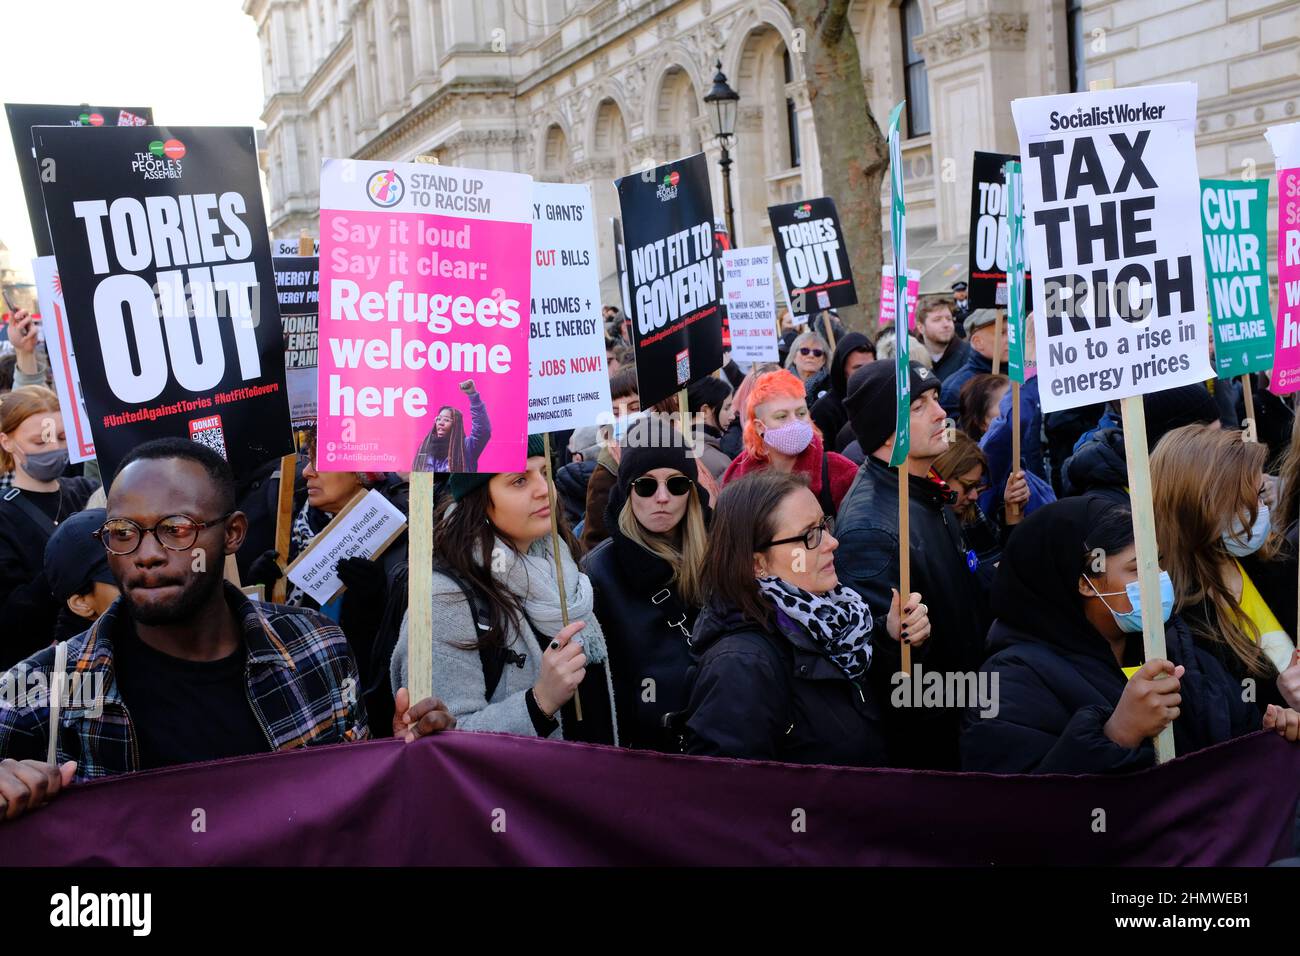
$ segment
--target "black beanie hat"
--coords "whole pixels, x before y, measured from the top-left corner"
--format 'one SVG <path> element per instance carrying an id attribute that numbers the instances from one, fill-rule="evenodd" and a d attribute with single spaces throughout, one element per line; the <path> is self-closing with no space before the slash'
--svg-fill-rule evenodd
<path id="1" fill-rule="evenodd" d="M 469 494 L 488 483 L 495 473 L 483 472 L 470 472 L 466 473 L 452 473 L 448 481 L 448 489 L 454 501 L 460 501 Z M 542 436 L 538 435 L 529 435 L 527 442 L 527 458 L 545 456 L 545 448 Z"/>
<path id="2" fill-rule="evenodd" d="M 621 444 L 617 482 L 623 497 L 627 496 L 632 482 L 649 471 L 659 468 L 674 468 L 694 481 L 698 480 L 697 458 L 688 455 L 680 432 L 672 425 L 668 416 L 647 416 L 633 423 Z"/>
<path id="3" fill-rule="evenodd" d="M 1147 431 L 1148 448 L 1153 449 L 1163 435 L 1176 428 L 1193 423 L 1208 424 L 1219 419 L 1218 407 L 1204 384 L 1196 383 L 1145 394 L 1143 398 L 1144 417 Z"/>
<path id="4" fill-rule="evenodd" d="M 850 423 L 865 455 L 870 455 L 884 444 L 896 430 L 897 422 L 895 364 L 892 360 L 873 362 L 861 368 L 850 378 L 844 404 L 848 411 Z M 930 370 L 913 360 L 909 365 L 911 398 L 914 401 L 927 391 L 940 388 L 940 380 Z"/>

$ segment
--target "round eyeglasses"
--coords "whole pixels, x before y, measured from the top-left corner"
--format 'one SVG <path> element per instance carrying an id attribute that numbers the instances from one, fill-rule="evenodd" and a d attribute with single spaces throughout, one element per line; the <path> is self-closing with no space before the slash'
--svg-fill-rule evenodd
<path id="1" fill-rule="evenodd" d="M 200 531 L 223 522 L 233 515 L 232 511 L 210 521 L 198 521 L 186 515 L 180 514 L 162 518 L 152 527 L 146 528 L 129 518 L 116 518 L 108 520 L 99 530 L 92 533 L 103 545 L 107 551 L 116 555 L 128 555 L 137 550 L 145 534 L 152 532 L 163 548 L 175 551 L 185 551 L 193 546 Z"/>

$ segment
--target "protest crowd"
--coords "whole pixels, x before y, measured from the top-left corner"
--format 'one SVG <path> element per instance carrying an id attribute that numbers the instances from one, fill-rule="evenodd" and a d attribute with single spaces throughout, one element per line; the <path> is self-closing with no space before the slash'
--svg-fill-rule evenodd
<path id="1" fill-rule="evenodd" d="M 73 329 L 83 383 L 61 402 L 52 309 L 9 313 L 0 374 L 0 817 L 9 822 L 84 781 L 182 764 L 390 736 L 410 741 L 449 730 L 508 734 L 676 754 L 818 765 L 1011 774 L 1128 774 L 1157 765 L 1157 738 L 1169 729 L 1179 757 L 1264 729 L 1300 744 L 1300 651 L 1296 651 L 1300 453 L 1294 398 L 1266 370 L 1151 386 L 1133 419 L 1119 398 L 1065 408 L 1049 400 L 1037 299 L 971 306 L 966 281 L 908 303 L 900 287 L 893 319 L 869 330 L 848 326 L 835 299 L 764 307 L 765 359 L 756 357 L 738 303 L 723 343 L 720 313 L 660 345 L 650 333 L 666 327 L 647 257 L 657 229 L 708 266 L 692 279 L 708 295 L 714 254 L 692 235 L 626 214 L 625 303 L 605 305 L 581 349 L 596 341 L 598 361 L 586 371 L 557 334 L 543 354 L 535 326 L 530 354 L 439 374 L 418 416 L 408 376 L 394 405 L 373 418 L 337 416 L 326 334 L 366 334 L 371 322 L 328 321 L 327 235 L 340 210 L 375 216 L 398 187 L 379 175 L 368 207 L 322 204 L 320 259 L 302 249 L 320 284 L 320 408 L 304 416 L 264 404 L 239 416 L 216 395 L 236 380 L 212 376 L 183 395 L 214 398 L 219 426 L 105 428 L 105 418 L 181 395 L 120 388 L 130 356 L 93 356 L 93 331 Z M 70 320 L 109 263 L 78 256 L 56 194 L 45 192 Z M 531 414 L 573 398 L 530 392 L 544 360 L 558 361 L 599 412 L 573 427 L 540 427 Z M 469 297 L 448 307 L 466 336 L 504 334 L 512 277 L 502 299 Z M 1159 560 L 1158 595 L 1141 590 L 1140 493 L 1153 517 Z M 404 414 L 411 419 L 400 453 L 387 460 L 348 453 Z M 356 416 L 367 415 L 364 383 L 401 364 L 398 351 L 372 363 L 357 350 Z M 67 401 L 83 401 L 99 455 L 75 455 Z M 533 265 L 533 323 L 565 310 Z M 1165 653 L 1146 655 L 1143 602 L 1157 599 Z M 433 305 L 418 323 L 378 320 L 375 341 L 435 324 Z M 528 229 L 506 213 L 466 223 Z M 225 230 L 231 259 L 249 231 Z M 49 688 L 71 688 L 56 715 Z M 417 543 L 416 526 L 432 523 L 431 543 Z M 347 528 L 364 549 L 335 543 Z M 412 581 L 431 591 L 417 609 Z M 432 502 L 416 491 L 431 472 Z M 779 250 L 762 267 L 783 269 Z"/>

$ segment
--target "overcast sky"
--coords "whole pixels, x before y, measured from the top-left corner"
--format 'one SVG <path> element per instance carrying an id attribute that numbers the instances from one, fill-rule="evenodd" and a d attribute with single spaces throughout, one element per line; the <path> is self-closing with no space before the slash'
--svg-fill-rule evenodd
<path id="1" fill-rule="evenodd" d="M 159 125 L 240 125 L 261 128 L 263 89 L 255 22 L 243 14 L 241 0 L 4 0 L 2 17 L 5 42 L 0 62 L 0 102 L 152 106 Z M 0 237 L 12 252 L 12 265 L 29 275 L 34 248 L 13 149 L 5 122 L 0 138 Z"/>

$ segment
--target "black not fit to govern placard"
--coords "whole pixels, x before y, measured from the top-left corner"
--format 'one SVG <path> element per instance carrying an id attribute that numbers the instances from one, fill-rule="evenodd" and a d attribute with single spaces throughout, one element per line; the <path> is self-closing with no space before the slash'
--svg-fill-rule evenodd
<path id="1" fill-rule="evenodd" d="M 38 166 L 33 154 L 32 127 L 49 125 L 79 128 L 94 128 L 104 126 L 139 126 L 138 119 L 149 125 L 153 122 L 152 109 L 147 107 L 118 107 L 45 104 L 5 104 L 7 117 L 32 231 L 37 257 L 53 255 Z"/>
<path id="2" fill-rule="evenodd" d="M 246 475 L 268 460 L 293 452 L 285 379 L 284 348 L 252 129 L 232 127 L 142 127 L 101 129 L 91 137 L 76 128 L 40 127 L 33 135 L 38 161 L 53 160 L 57 173 L 42 184 L 87 409 L 103 474 L 108 481 L 126 452 L 150 438 L 187 436 L 222 451 L 237 476 Z"/>
<path id="3" fill-rule="evenodd" d="M 631 320 L 641 405 L 648 408 L 722 367 L 722 335 L 714 220 L 706 161 L 701 153 L 683 159 L 617 180 L 626 253 L 627 313 Z"/>

